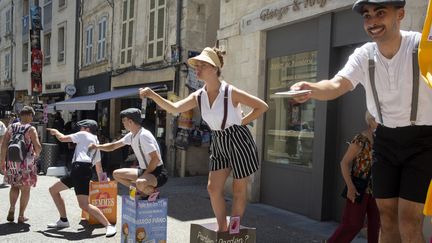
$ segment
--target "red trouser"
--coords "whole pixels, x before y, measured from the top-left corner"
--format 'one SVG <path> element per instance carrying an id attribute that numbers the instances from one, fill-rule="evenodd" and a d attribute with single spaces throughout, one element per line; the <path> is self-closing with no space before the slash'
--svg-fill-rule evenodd
<path id="1" fill-rule="evenodd" d="M 347 199 L 345 208 L 343 214 L 341 223 L 332 236 L 328 239 L 328 243 L 350 243 L 363 227 L 366 214 L 367 214 L 368 222 L 367 224 L 368 228 L 368 243 L 377 243 L 379 236 L 380 220 L 379 213 L 375 199 L 371 194 L 365 192 L 363 199 L 361 203 L 353 203 Z"/>

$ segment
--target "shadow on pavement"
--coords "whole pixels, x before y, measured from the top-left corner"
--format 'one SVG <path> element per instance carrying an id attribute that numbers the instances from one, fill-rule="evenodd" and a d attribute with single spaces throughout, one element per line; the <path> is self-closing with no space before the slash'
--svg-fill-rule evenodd
<path id="1" fill-rule="evenodd" d="M 62 239 L 70 241 L 76 241 L 80 240 L 96 238 L 104 235 L 106 234 L 94 234 L 92 233 L 94 229 L 103 227 L 105 226 L 99 225 L 90 225 L 85 221 L 81 221 L 79 224 L 83 226 L 83 228 L 79 228 L 77 232 L 63 231 L 66 229 L 58 229 L 52 228 L 42 231 L 40 230 L 36 232 L 40 233 L 46 237 Z"/>
<path id="2" fill-rule="evenodd" d="M 0 236 L 13 234 L 18 233 L 30 232 L 30 225 L 26 223 L 18 223 L 20 224 L 14 223 L 2 223 L 4 224 L 0 224 Z"/>

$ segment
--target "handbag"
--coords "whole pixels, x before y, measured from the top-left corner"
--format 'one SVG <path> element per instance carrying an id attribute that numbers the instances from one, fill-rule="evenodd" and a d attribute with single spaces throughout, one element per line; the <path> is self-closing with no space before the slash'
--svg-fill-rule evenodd
<path id="1" fill-rule="evenodd" d="M 364 194 L 365 193 L 369 183 L 370 175 L 372 173 L 369 173 L 367 177 L 365 179 L 357 177 L 356 177 L 352 175 L 351 176 L 352 181 L 359 195 L 356 196 L 355 201 L 357 203 L 361 203 L 363 198 Z M 347 198 L 347 193 L 348 189 L 346 184 L 345 187 L 341 195 L 343 198 Z"/>

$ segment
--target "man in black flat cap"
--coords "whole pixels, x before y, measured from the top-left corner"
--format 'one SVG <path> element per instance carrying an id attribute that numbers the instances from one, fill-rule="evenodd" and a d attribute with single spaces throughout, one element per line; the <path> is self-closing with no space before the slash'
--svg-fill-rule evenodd
<path id="1" fill-rule="evenodd" d="M 114 179 L 120 183 L 128 187 L 135 183 L 139 192 L 148 195 L 152 194 L 156 188 L 165 184 L 168 178 L 166 169 L 163 167 L 163 163 L 159 146 L 155 138 L 151 132 L 141 126 L 142 119 L 140 110 L 136 108 L 131 108 L 121 111 L 120 117 L 124 127 L 130 132 L 116 142 L 103 144 L 91 144 L 90 149 L 99 149 L 103 151 L 112 151 L 127 145 L 131 146 L 139 162 L 139 168 L 124 168 L 118 169 L 113 172 Z"/>
<path id="2" fill-rule="evenodd" d="M 378 123 L 374 134 L 372 176 L 373 194 L 376 199 L 380 213 L 381 225 L 380 242 L 390 243 L 399 242 L 425 242 L 422 232 L 424 217 L 422 213 L 429 183 L 432 177 L 432 113 L 429 108 L 432 103 L 432 89 L 429 89 L 425 82 L 419 81 L 420 77 L 416 51 L 422 33 L 400 30 L 400 24 L 405 14 L 405 0 L 357 0 L 352 9 L 363 16 L 364 29 L 373 41 L 356 49 L 344 67 L 331 80 L 323 80 L 317 83 L 299 82 L 292 86 L 290 90 L 312 90 L 308 94 L 296 97 L 296 101 L 302 103 L 311 98 L 322 100 L 332 100 L 352 90 L 360 83 L 365 87 L 367 108 Z M 347 183 L 348 193 L 355 195 L 359 193 L 353 183 Z"/>
<path id="3" fill-rule="evenodd" d="M 100 151 L 89 149 L 89 145 L 93 143 L 97 144 L 98 140 L 96 134 L 98 129 L 98 125 L 96 121 L 88 119 L 77 122 L 76 124 L 81 130 L 77 132 L 69 135 L 64 135 L 56 129 L 47 128 L 51 135 L 55 136 L 60 142 L 71 142 L 76 144 L 75 151 L 73 156 L 71 173 L 63 177 L 59 181 L 49 188 L 49 191 L 57 208 L 61 218 L 55 223 L 48 224 L 48 228 L 64 228 L 69 227 L 69 222 L 66 213 L 65 203 L 60 194 L 60 192 L 70 188 L 74 188 L 75 192 L 80 208 L 86 211 L 97 219 L 100 223 L 106 227 L 106 237 L 113 237 L 116 233 L 115 225 L 111 225 L 110 223 L 100 210 L 99 208 L 89 203 L 89 183 L 92 177 L 92 169 L 93 165 L 96 165 L 96 171 L 98 176 L 98 180 L 101 181 L 102 168 Z"/>

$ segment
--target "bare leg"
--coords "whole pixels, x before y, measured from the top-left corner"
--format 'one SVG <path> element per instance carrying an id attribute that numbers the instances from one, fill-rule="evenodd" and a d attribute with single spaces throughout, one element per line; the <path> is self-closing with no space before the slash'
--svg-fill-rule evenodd
<path id="1" fill-rule="evenodd" d="M 389 199 L 376 199 L 380 214 L 381 226 L 380 234 L 380 238 L 379 243 L 400 243 L 401 239 L 398 226 L 398 204 L 399 198 L 391 198 Z"/>
<path id="2" fill-rule="evenodd" d="M 419 203 L 411 201 L 401 198 L 399 198 L 399 229 L 401 236 L 402 242 L 406 243 L 411 242 L 425 242 L 423 235 L 423 224 L 424 218 L 423 213 L 424 204 Z"/>
<path id="3" fill-rule="evenodd" d="M 136 181 L 136 185 L 139 191 L 140 191 L 148 195 L 149 195 L 154 192 L 154 190 L 157 185 L 157 180 L 155 176 L 151 174 L 146 174 L 144 175 L 143 175 L 139 178 Z"/>
<path id="4" fill-rule="evenodd" d="M 49 191 L 57 208 L 61 218 L 67 218 L 66 213 L 65 204 L 60 194 L 61 191 L 68 189 L 68 188 L 65 184 L 60 181 L 59 181 L 49 188 Z"/>
<path id="5" fill-rule="evenodd" d="M 121 168 L 123 169 L 118 169 L 113 172 L 113 176 L 116 181 L 125 186 L 128 187 L 137 180 L 138 176 L 137 175 L 137 170 L 133 168 Z"/>
<path id="6" fill-rule="evenodd" d="M 24 213 L 29 201 L 30 195 L 30 186 L 23 186 L 21 187 L 20 188 L 21 194 L 20 198 L 20 202 L 19 217 L 24 217 Z"/>
<path id="7" fill-rule="evenodd" d="M 233 182 L 233 203 L 231 213 L 232 216 L 238 216 L 242 217 L 244 213 L 246 207 L 247 199 L 247 193 L 248 177 L 244 177 L 246 178 L 238 179 L 234 179 Z"/>
<path id="8" fill-rule="evenodd" d="M 218 223 L 218 231 L 227 231 L 228 227 L 226 217 L 226 207 L 224 197 L 224 186 L 227 178 L 230 172 L 230 169 L 223 169 L 215 171 L 210 171 L 209 174 L 207 190 L 208 190 L 210 196 L 212 207 Z"/>
<path id="9" fill-rule="evenodd" d="M 18 198 L 19 196 L 19 187 L 13 186 L 11 186 L 9 193 L 10 208 L 9 209 L 10 215 L 8 215 L 7 220 L 11 222 L 14 221 L 14 216 L 13 214 L 15 210 L 15 206 Z"/>
<path id="10" fill-rule="evenodd" d="M 87 211 L 90 215 L 94 216 L 100 223 L 106 227 L 106 226 L 111 224 L 109 222 L 107 219 L 100 210 L 100 209 L 93 205 L 89 203 L 89 200 L 87 195 L 77 195 L 77 199 L 79 204 L 79 207 L 83 210 Z"/>

